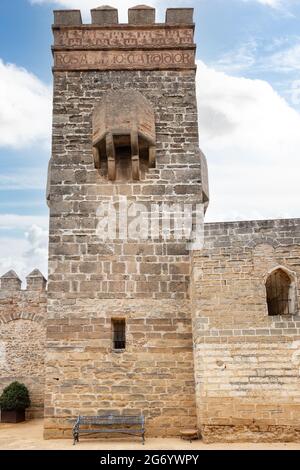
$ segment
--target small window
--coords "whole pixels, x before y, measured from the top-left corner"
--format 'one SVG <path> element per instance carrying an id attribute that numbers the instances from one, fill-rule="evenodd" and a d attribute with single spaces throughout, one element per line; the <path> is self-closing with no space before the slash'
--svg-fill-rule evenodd
<path id="1" fill-rule="evenodd" d="M 126 326 L 125 319 L 113 319 L 112 322 L 112 333 L 113 349 L 117 350 L 121 350 L 125 349 L 126 345 Z"/>

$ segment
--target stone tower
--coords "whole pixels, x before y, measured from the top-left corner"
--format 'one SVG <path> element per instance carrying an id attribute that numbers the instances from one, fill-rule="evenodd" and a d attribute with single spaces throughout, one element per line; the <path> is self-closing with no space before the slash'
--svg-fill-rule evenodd
<path id="1" fill-rule="evenodd" d="M 128 9 L 128 24 L 118 24 L 118 10 L 110 7 L 101 7 L 91 11 L 92 24 L 82 24 L 80 10 L 55 11 L 54 48 L 53 150 L 50 165 L 47 197 L 50 209 L 50 226 L 45 411 L 45 438 L 60 437 L 70 432 L 70 418 L 80 414 L 94 415 L 103 412 L 128 413 L 143 412 L 146 418 L 147 435 L 175 435 L 182 426 L 196 426 L 196 414 L 191 317 L 189 296 L 191 256 L 186 240 L 177 237 L 172 223 L 165 232 L 164 219 L 168 219 L 170 205 L 191 205 L 195 224 L 195 204 L 207 206 L 208 194 L 205 158 L 199 149 L 195 77 L 195 55 L 193 9 L 167 9 L 165 23 L 155 23 L 155 9 L 143 5 Z M 119 227 L 114 237 L 104 240 L 99 233 L 106 206 L 111 219 L 119 220 L 123 203 L 128 209 L 126 219 L 137 215 L 137 207 L 142 207 L 139 222 L 131 221 L 131 228 L 139 226 L 142 237 L 137 239 Z M 151 218 L 144 214 L 151 209 Z"/>

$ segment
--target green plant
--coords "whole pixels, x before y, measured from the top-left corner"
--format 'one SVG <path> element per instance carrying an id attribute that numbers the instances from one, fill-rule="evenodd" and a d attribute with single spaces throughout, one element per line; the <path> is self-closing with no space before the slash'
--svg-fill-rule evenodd
<path id="1" fill-rule="evenodd" d="M 20 410 L 24 410 L 30 406 L 30 402 L 29 393 L 27 387 L 23 384 L 16 381 L 7 386 L 0 397 L 0 408 L 5 411 Z"/>

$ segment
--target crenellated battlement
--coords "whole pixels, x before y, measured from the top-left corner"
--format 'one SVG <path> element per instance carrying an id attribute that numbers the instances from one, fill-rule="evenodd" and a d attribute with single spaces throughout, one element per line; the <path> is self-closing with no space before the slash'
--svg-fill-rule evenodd
<path id="1" fill-rule="evenodd" d="M 44 276 L 38 269 L 34 269 L 26 278 L 26 289 L 22 289 L 22 281 L 14 270 L 9 271 L 0 277 L 0 326 L 18 320 L 29 320 L 43 324 L 46 318 L 47 290 L 46 291 L 47 282 Z M 6 334 L 0 327 L 0 343 L 1 341 L 1 334 Z M 0 377 L 1 375 L 1 363 L 0 365 Z"/>
<path id="2" fill-rule="evenodd" d="M 170 8 L 166 10 L 165 23 L 156 23 L 156 12 L 154 8 L 144 5 L 139 5 L 128 10 L 128 23 L 119 23 L 118 9 L 112 7 L 104 6 L 91 10 L 91 23 L 83 24 L 80 10 L 55 10 L 53 30 L 54 38 L 54 71 L 75 70 L 158 70 L 195 69 L 195 54 L 196 46 L 194 42 L 193 8 Z"/>
<path id="3" fill-rule="evenodd" d="M 14 292 L 17 294 L 21 292 L 23 293 L 35 291 L 36 292 L 42 291 L 46 291 L 47 281 L 43 275 L 38 269 L 34 269 L 26 278 L 27 286 L 25 290 L 22 290 L 22 281 L 14 270 L 11 270 L 4 274 L 0 278 L 0 291 L 2 295 L 1 297 L 3 298 L 3 293 L 7 292 L 11 297 Z"/>
<path id="4" fill-rule="evenodd" d="M 141 25 L 143 26 L 148 25 L 173 25 L 193 25 L 193 8 L 169 8 L 166 10 L 165 23 L 156 23 L 156 9 L 146 5 L 138 5 L 128 9 L 128 24 L 136 26 Z M 119 23 L 118 9 L 108 6 L 101 6 L 91 10 L 91 24 L 99 26 L 121 26 L 128 25 L 125 23 Z M 54 10 L 54 26 L 88 26 L 83 24 L 80 10 Z"/>

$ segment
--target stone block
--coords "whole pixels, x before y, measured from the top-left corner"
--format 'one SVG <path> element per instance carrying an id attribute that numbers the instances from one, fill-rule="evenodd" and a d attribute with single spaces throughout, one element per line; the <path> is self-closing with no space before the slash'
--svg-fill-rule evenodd
<path id="1" fill-rule="evenodd" d="M 16 273 L 12 270 L 10 270 L 10 271 L 1 276 L 0 280 L 1 282 L 1 290 L 13 291 L 17 291 L 21 289 L 21 286 L 22 282 Z"/>
<path id="2" fill-rule="evenodd" d="M 150 7 L 145 5 L 140 5 L 128 9 L 128 22 L 129 24 L 138 25 L 143 25 L 154 24 L 155 22 L 155 15 L 156 13 L 155 8 Z"/>
<path id="3" fill-rule="evenodd" d="M 55 26 L 77 26 L 82 25 L 82 19 L 80 10 L 55 10 L 54 13 L 54 22 Z"/>
<path id="4" fill-rule="evenodd" d="M 160 275 L 161 273 L 161 264 L 159 263 L 144 263 L 140 265 L 140 273 L 143 274 L 151 274 Z"/>
<path id="5" fill-rule="evenodd" d="M 166 11 L 166 23 L 169 24 L 192 24 L 193 22 L 193 15 L 194 9 L 192 8 L 168 8 Z"/>
<path id="6" fill-rule="evenodd" d="M 99 25 L 113 25 L 118 24 L 118 10 L 115 8 L 108 6 L 103 6 L 91 10 L 91 12 L 92 24 Z"/>
<path id="7" fill-rule="evenodd" d="M 26 278 L 27 284 L 27 289 L 33 291 L 42 291 L 46 289 L 47 282 L 43 275 L 42 274 L 38 269 L 34 269 Z"/>

